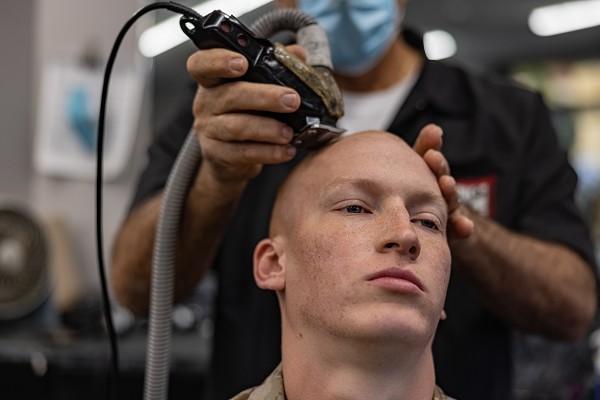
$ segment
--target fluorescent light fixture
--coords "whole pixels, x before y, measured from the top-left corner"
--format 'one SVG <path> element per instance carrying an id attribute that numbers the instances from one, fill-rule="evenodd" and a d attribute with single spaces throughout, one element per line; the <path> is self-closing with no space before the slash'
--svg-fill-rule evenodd
<path id="1" fill-rule="evenodd" d="M 141 34 L 138 43 L 138 47 L 142 55 L 151 58 L 169 50 L 189 39 L 182 31 L 179 25 L 180 16 L 174 16 L 163 21 L 148 29 Z M 242 1 L 220 0 L 210 0 L 199 4 L 192 8 L 197 12 L 203 16 L 214 10 L 218 9 L 228 14 L 238 17 L 270 2 L 272 0 L 246 0 Z"/>
<path id="2" fill-rule="evenodd" d="M 600 25 L 600 0 L 582 0 L 578 1 L 572 1 L 534 9 L 530 14 L 528 20 L 529 27 L 533 33 L 539 36 L 549 36 L 578 30 Z"/>
<path id="3" fill-rule="evenodd" d="M 423 37 L 425 52 L 429 60 L 439 60 L 448 58 L 455 54 L 457 50 L 457 45 L 453 36 L 448 32 L 441 30 L 435 30 L 424 33 L 424 39 Z"/>

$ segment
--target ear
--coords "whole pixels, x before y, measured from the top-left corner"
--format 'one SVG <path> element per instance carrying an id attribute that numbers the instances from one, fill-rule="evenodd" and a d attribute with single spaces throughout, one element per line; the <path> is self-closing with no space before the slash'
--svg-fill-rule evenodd
<path id="1" fill-rule="evenodd" d="M 280 291 L 285 288 L 285 269 L 282 256 L 279 251 L 278 242 L 274 239 L 267 238 L 260 241 L 255 248 L 254 255 L 254 276 L 256 284 L 262 289 Z"/>
<path id="2" fill-rule="evenodd" d="M 446 311 L 443 309 L 441 313 L 440 320 L 442 320 L 442 321 L 446 319 L 447 317 Z"/>

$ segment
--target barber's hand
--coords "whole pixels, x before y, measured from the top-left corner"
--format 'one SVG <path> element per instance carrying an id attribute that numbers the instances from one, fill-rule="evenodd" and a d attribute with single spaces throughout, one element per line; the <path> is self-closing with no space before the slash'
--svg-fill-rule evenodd
<path id="1" fill-rule="evenodd" d="M 440 151 L 442 144 L 442 130 L 439 126 L 432 124 L 427 124 L 420 132 L 413 146 L 414 150 L 421 155 L 431 170 L 436 175 L 441 192 L 448 206 L 448 239 L 464 239 L 470 236 L 474 228 L 474 224 L 468 216 L 464 206 L 460 205 L 455 179 L 451 176 L 448 162 Z"/>
<path id="2" fill-rule="evenodd" d="M 188 72 L 199 85 L 193 105 L 194 127 L 199 139 L 203 154 L 203 168 L 207 167 L 212 176 L 221 181 L 246 181 L 253 178 L 259 174 L 263 165 L 285 162 L 294 157 L 296 150 L 291 143 L 293 135 L 292 129 L 274 118 L 265 116 L 263 112 L 288 113 L 296 111 L 300 104 L 300 98 L 297 92 L 292 89 L 275 85 L 260 84 L 241 81 L 232 82 L 225 79 L 241 77 L 249 67 L 246 58 L 237 53 L 223 49 L 199 50 L 189 58 L 187 64 Z M 304 56 L 302 49 L 298 45 L 287 48 L 300 57 Z"/>

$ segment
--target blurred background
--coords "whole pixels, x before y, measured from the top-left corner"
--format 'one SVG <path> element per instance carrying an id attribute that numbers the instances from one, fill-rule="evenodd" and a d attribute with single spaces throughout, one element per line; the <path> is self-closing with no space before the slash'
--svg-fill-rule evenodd
<path id="1" fill-rule="evenodd" d="M 106 398 L 110 352 L 102 318 L 95 237 L 95 138 L 102 77 L 108 55 L 119 30 L 135 11 L 151 2 L 135 0 L 26 0 L 6 3 L 0 15 L 0 89 L 0 399 L 33 399 Z M 558 133 L 580 178 L 579 201 L 590 222 L 596 241 L 600 242 L 600 9 L 599 0 L 558 2 L 547 0 L 409 0 L 405 24 L 423 34 L 428 57 L 462 65 L 478 73 L 501 75 L 542 93 L 551 108 Z M 152 132 L 176 107 L 178 95 L 190 86 L 184 63 L 195 47 L 183 37 L 162 48 L 142 45 L 144 33 L 175 15 L 160 10 L 143 16 L 128 33 L 117 57 L 110 88 L 105 154 L 103 235 L 107 260 L 114 235 L 127 210 Z M 550 343 L 535 337 L 517 337 L 515 399 L 591 399 L 595 376 L 593 368 L 595 336 L 589 340 L 569 345 Z M 197 295 L 174 312 L 174 358 L 171 398 L 188 398 L 201 390 L 210 352 L 212 280 L 208 279 L 198 290 Z M 120 337 L 122 376 L 121 393 L 132 398 L 141 398 L 145 350 L 145 321 L 136 319 L 116 305 L 115 320 Z M 220 8 L 249 22 L 273 6 L 267 1 L 204 2 L 208 9 Z M 587 2 L 591 11 L 575 11 L 573 20 L 584 27 L 564 27 L 565 33 L 555 33 L 560 24 L 537 8 L 559 4 L 558 21 L 568 23 L 573 13 L 564 6 Z M 182 5 L 197 6 L 199 1 L 181 0 Z"/>

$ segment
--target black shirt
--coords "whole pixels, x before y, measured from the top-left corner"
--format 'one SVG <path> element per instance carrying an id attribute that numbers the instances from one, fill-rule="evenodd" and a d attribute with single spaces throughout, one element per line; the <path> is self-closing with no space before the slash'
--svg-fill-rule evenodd
<path id="1" fill-rule="evenodd" d="M 444 129 L 442 150 L 459 185 L 461 198 L 509 229 L 541 239 L 564 244 L 578 253 L 593 266 L 594 260 L 590 235 L 575 204 L 573 196 L 577 178 L 557 140 L 548 112 L 539 95 L 504 83 L 478 77 L 439 62 L 426 61 L 420 77 L 388 130 L 412 144 L 421 128 L 428 123 L 436 123 Z M 253 279 L 252 256 L 255 244 L 267 235 L 270 212 L 277 188 L 301 155 L 287 164 L 265 166 L 262 173 L 249 184 L 214 263 L 220 281 L 216 304 L 216 324 L 212 375 L 214 399 L 224 399 L 261 382 L 280 361 L 280 317 L 275 293 L 258 289 Z M 449 317 L 440 323 L 433 346 L 437 382 L 448 395 L 464 400 L 507 400 L 511 390 L 511 349 L 509 328 L 485 308 L 468 283 L 452 273 L 445 308 Z M 190 93 L 180 116 L 165 129 L 150 149 L 149 164 L 141 177 L 134 205 L 163 188 L 174 159 L 192 124 Z"/>

